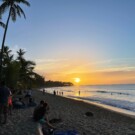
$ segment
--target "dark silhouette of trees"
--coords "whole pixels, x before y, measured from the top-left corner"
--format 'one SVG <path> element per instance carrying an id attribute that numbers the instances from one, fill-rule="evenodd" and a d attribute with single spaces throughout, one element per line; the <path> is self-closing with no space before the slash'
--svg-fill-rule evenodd
<path id="1" fill-rule="evenodd" d="M 15 22 L 18 15 L 20 18 L 22 14 L 24 17 L 25 18 L 26 18 L 25 14 L 21 7 L 18 5 L 23 4 L 29 6 L 30 6 L 30 3 L 26 0 L 2 0 L 3 2 L 0 6 L 0 16 L 4 14 L 7 10 L 9 11 L 8 16 L 6 23 L 3 37 L 1 49 L 0 60 L 0 75 L 2 78 L 2 63 L 4 47 L 6 36 L 7 31 L 10 18 L 11 16 L 12 21 Z M 2 22 L 1 25 L 2 26 L 4 26 Z"/>
<path id="2" fill-rule="evenodd" d="M 4 50 L 3 53 L 3 78 L 6 82 L 9 87 L 19 88 L 24 89 L 26 89 L 30 87 L 36 88 L 37 87 L 55 87 L 68 86 L 72 86 L 73 84 L 69 82 L 51 81 L 52 80 L 46 81 L 45 82 L 45 78 L 42 76 L 34 72 L 34 69 L 36 65 L 35 62 L 25 59 L 25 56 L 24 56 L 26 52 L 23 49 L 19 49 L 19 51 L 17 51 L 17 58 L 14 58 L 14 55 L 12 54 L 12 50 L 10 50 L 8 46 L 5 46 L 3 50 Z"/>
<path id="3" fill-rule="evenodd" d="M 45 87 L 59 87 L 68 86 L 72 86 L 74 85 L 70 82 L 66 82 L 56 81 L 52 81 L 50 80 L 45 82 Z"/>

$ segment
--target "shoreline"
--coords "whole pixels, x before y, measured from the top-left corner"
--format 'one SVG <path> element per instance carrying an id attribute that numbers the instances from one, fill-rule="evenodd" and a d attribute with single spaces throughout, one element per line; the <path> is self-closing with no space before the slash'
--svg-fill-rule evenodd
<path id="1" fill-rule="evenodd" d="M 129 110 L 124 109 L 113 106 L 108 105 L 106 104 L 98 103 L 90 101 L 77 98 L 72 98 L 64 96 L 66 97 L 64 98 L 67 98 L 75 100 L 81 101 L 85 103 L 87 103 L 91 105 L 91 104 L 96 106 L 99 107 L 100 107 L 109 111 L 111 111 L 122 114 L 123 115 L 130 117 L 135 119 L 135 112 L 133 112 Z"/>
<path id="2" fill-rule="evenodd" d="M 107 111 L 113 112 L 127 117 L 135 119 L 135 112 L 134 112 L 120 108 L 119 108 L 112 106 L 104 104 L 94 102 L 81 99 L 77 98 L 74 98 L 65 96 L 55 95 L 63 98 L 71 99 L 72 100 L 79 101 L 85 103 L 89 105 L 93 105 L 97 107 L 98 108 L 105 109 Z M 46 94 L 52 95 L 54 94 L 48 93 Z"/>
<path id="3" fill-rule="evenodd" d="M 117 106 L 112 106 L 107 104 L 99 103 L 89 100 L 87 100 L 80 98 L 69 96 L 61 96 L 63 97 L 75 100 L 81 101 L 86 103 L 95 105 L 99 107 L 104 108 L 108 110 L 113 111 L 117 113 L 117 112 L 123 114 L 124 115 L 128 115 L 130 117 L 135 118 L 135 112 L 133 112 L 133 111 L 122 108 L 116 107 Z M 46 93 L 54 95 L 53 94 L 53 93 L 46 92 Z M 58 94 L 57 96 L 59 96 Z"/>
<path id="4" fill-rule="evenodd" d="M 128 91 L 123 91 L 123 92 L 119 90 L 118 91 L 104 90 L 105 93 L 103 96 L 102 91 L 103 91 L 102 89 L 100 94 L 100 90 L 92 90 L 91 92 L 91 88 L 89 88 L 89 92 L 87 96 L 86 93 L 88 89 L 87 87 L 83 89 L 83 87 L 78 88 L 78 90 L 81 89 L 81 96 L 76 94 L 78 94 L 78 93 L 74 91 L 77 91 L 75 87 L 71 88 L 67 87 L 68 88 L 56 88 L 56 91 L 63 91 L 65 97 L 67 97 L 73 99 L 81 100 L 85 102 L 92 103 L 93 105 L 93 103 L 104 108 L 108 108 L 110 110 L 117 111 L 115 112 L 120 112 L 125 114 L 130 115 L 133 117 L 135 116 L 135 107 L 134 100 L 131 99 L 135 96 L 134 95 L 133 91 L 132 91 L 128 93 Z M 50 89 L 46 89 L 48 93 L 53 93 L 53 89 L 55 88 L 48 88 Z M 94 94 L 98 96 L 96 98 L 91 96 L 93 94 L 94 96 Z M 130 98 L 129 95 L 132 96 L 133 93 L 133 97 Z M 73 93 L 68 93 L 68 92 L 72 92 Z M 100 99 L 100 95 L 101 93 L 101 98 Z M 104 96 L 108 96 L 107 98 Z"/>

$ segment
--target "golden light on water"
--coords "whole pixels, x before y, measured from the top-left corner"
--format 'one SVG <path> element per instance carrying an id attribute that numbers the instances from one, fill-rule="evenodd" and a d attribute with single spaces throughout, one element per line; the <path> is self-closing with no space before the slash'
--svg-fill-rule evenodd
<path id="1" fill-rule="evenodd" d="M 80 82 L 80 78 L 74 78 L 74 80 L 77 84 L 78 83 Z"/>

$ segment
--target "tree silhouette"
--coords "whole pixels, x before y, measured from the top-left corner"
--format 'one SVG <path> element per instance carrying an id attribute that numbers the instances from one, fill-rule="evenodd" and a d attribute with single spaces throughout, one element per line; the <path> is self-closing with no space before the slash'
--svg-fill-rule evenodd
<path id="1" fill-rule="evenodd" d="M 5 29 L 3 37 L 1 49 L 0 62 L 0 76 L 2 73 L 2 62 L 3 52 L 6 36 L 7 31 L 10 18 L 11 16 L 12 21 L 15 22 L 18 15 L 20 18 L 22 14 L 24 17 L 25 18 L 26 18 L 25 14 L 21 7 L 20 8 L 19 4 L 23 4 L 29 6 L 30 6 L 30 3 L 26 0 L 2 0 L 3 2 L 0 7 L 0 15 L 4 14 L 7 10 L 9 11 L 8 16 L 6 23 Z"/>

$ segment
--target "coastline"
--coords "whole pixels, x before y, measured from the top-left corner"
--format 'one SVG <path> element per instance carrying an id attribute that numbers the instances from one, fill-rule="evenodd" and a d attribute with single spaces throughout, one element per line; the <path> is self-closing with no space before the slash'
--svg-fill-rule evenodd
<path id="1" fill-rule="evenodd" d="M 134 99 L 135 95 L 134 88 L 135 90 L 135 85 L 133 85 L 133 87 L 125 85 L 119 85 L 116 87 L 115 87 L 111 85 L 107 86 L 109 85 L 95 85 L 91 87 L 83 86 L 79 86 L 77 89 L 75 86 L 71 87 L 67 87 L 63 88 L 59 87 L 46 89 L 47 92 L 49 93 L 53 93 L 53 89 L 55 89 L 57 92 L 62 91 L 64 94 L 64 96 L 72 99 L 76 99 L 81 100 L 85 102 L 92 103 L 93 105 L 93 103 L 99 106 L 101 106 L 105 108 L 110 108 L 108 109 L 113 110 L 115 111 L 124 113 L 130 115 L 135 116 L 135 97 Z M 81 95 L 79 95 L 78 91 L 82 92 L 81 93 Z M 59 92 L 58 95 L 60 95 Z"/>
<path id="2" fill-rule="evenodd" d="M 37 90 L 33 90 L 33 97 L 38 104 L 40 100 L 44 100 L 49 104 L 50 110 L 48 114 L 48 118 L 50 119 L 55 118 L 61 118 L 62 122 L 54 124 L 55 128 L 61 130 L 77 130 L 79 133 L 79 135 L 131 135 L 135 134 L 135 119 L 127 115 L 124 115 L 120 113 L 116 112 L 97 106 L 93 104 L 87 103 L 80 101 L 67 98 L 60 96 L 55 96 L 51 94 L 45 93 L 45 95 L 43 95 L 41 91 Z M 34 108 L 26 108 L 28 109 L 14 110 L 13 111 L 13 115 L 8 117 L 8 123 L 5 125 L 0 126 L 0 135 L 25 135 L 38 135 L 37 130 L 37 123 L 33 122 L 32 119 L 32 115 Z M 84 114 L 87 112 L 92 112 L 93 116 L 89 117 Z"/>
<path id="3" fill-rule="evenodd" d="M 85 103 L 87 103 L 91 105 L 91 104 L 96 106 L 99 107 L 103 108 L 109 111 L 111 111 L 122 114 L 122 115 L 130 117 L 135 119 L 135 112 L 129 111 L 131 110 L 127 110 L 120 108 L 116 107 L 104 104 L 94 102 L 86 100 L 76 98 L 64 97 L 67 98 L 75 100 L 81 101 Z"/>

